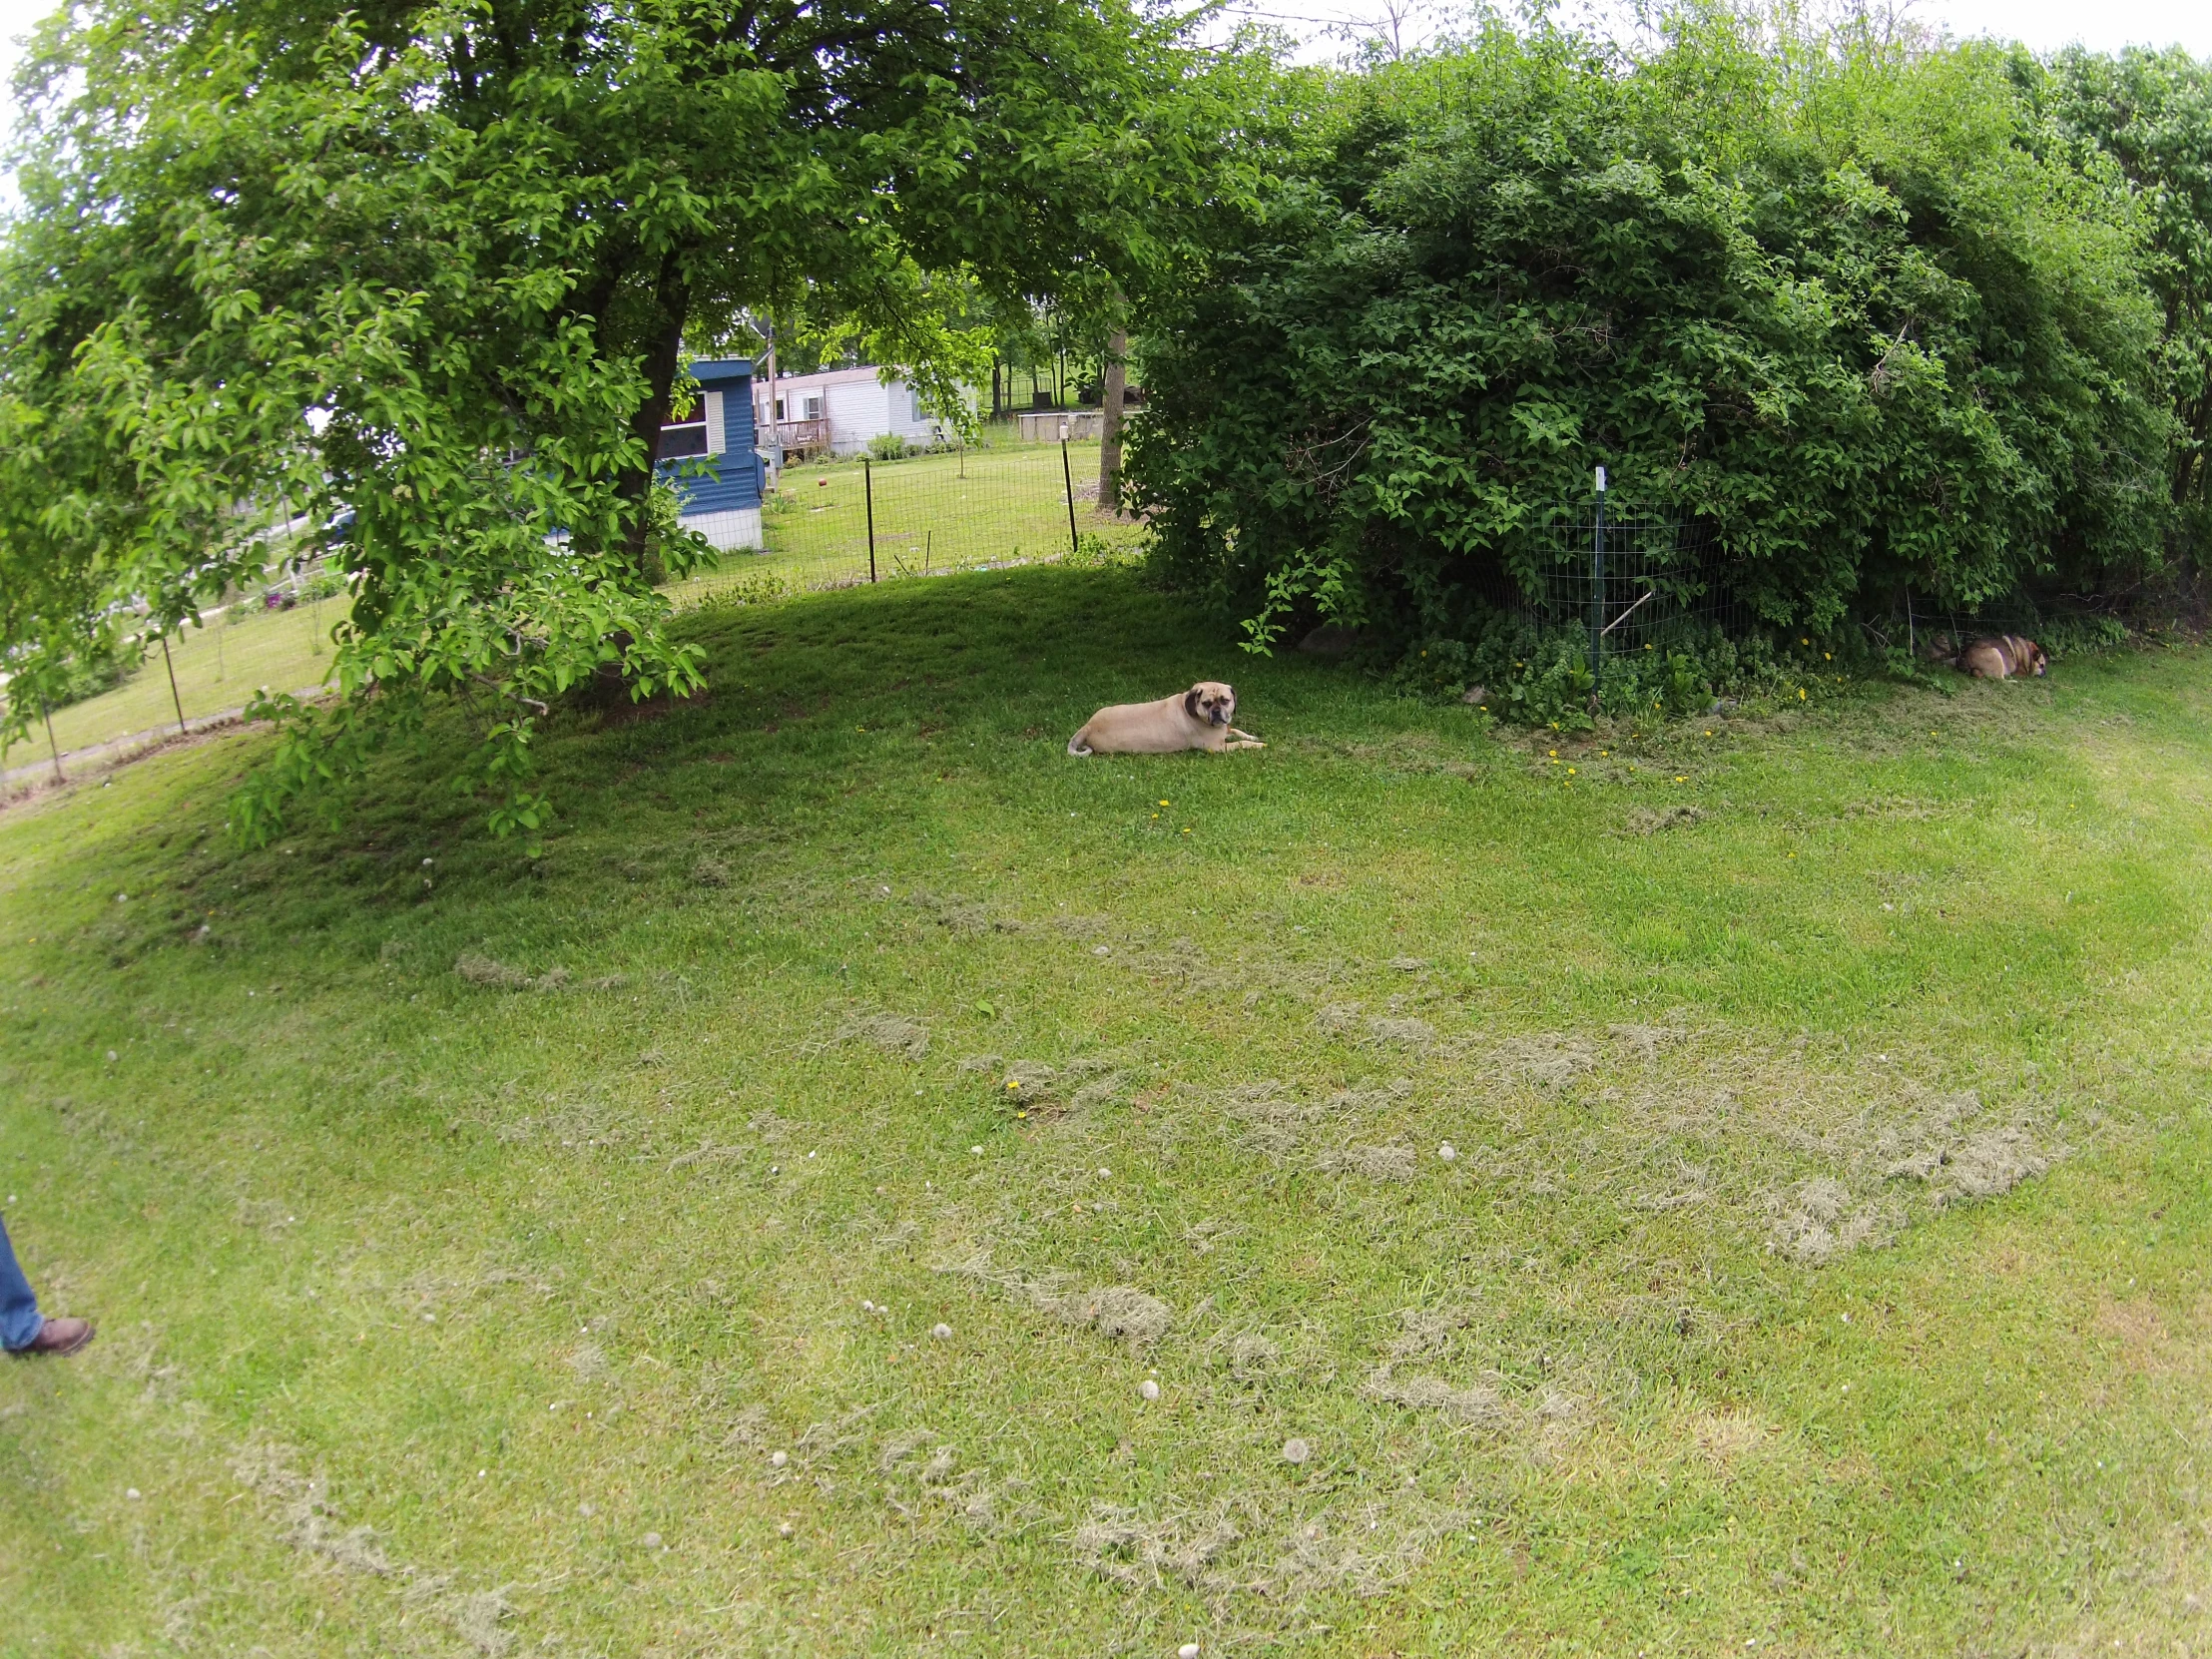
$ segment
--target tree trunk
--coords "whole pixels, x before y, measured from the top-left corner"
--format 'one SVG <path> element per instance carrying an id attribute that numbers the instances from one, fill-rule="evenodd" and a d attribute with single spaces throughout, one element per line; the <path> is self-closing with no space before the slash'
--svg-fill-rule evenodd
<path id="1" fill-rule="evenodd" d="M 654 478 L 662 429 L 669 416 L 674 381 L 680 368 L 683 330 L 688 316 L 689 289 L 674 252 L 664 256 L 654 290 L 655 315 L 643 365 L 650 390 L 631 420 L 633 435 L 639 439 L 645 455 L 644 467 L 621 478 L 618 492 L 632 510 L 624 544 L 634 571 L 646 576 L 649 531 L 647 501 Z"/>
<path id="2" fill-rule="evenodd" d="M 1122 457 L 1122 433 L 1127 374 L 1127 336 L 1125 328 L 1116 326 L 1108 338 L 1103 374 L 1100 464 L 1098 510 L 1120 516 L 1119 485 Z"/>

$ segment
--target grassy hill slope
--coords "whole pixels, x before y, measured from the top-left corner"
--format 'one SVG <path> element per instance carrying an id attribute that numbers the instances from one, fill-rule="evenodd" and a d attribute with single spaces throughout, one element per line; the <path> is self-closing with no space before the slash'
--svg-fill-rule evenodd
<path id="1" fill-rule="evenodd" d="M 1547 751 L 1307 661 L 1255 662 L 1123 573 L 1030 569 L 700 615 L 714 697 L 659 717 L 566 715 L 543 751 L 566 820 L 543 861 L 487 841 L 422 761 L 395 757 L 349 827 L 241 855 L 221 835 L 222 800 L 261 740 L 232 736 L 0 818 L 0 1199 L 48 1307 L 102 1322 L 84 1357 L 0 1368 L 0 1653 L 1207 1653 L 2174 1652 L 2203 1646 L 2212 1325 L 2205 1115 L 2212 674 L 2195 651 L 2065 666 L 2051 682 L 1898 694 Z M 1065 738 L 1099 702 L 1158 695 L 1203 676 L 1234 679 L 1264 753 L 1076 762 Z"/>

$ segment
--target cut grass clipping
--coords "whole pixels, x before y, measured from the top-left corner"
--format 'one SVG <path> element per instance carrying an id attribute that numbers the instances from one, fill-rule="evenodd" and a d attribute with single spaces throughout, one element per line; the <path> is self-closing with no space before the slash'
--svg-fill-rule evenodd
<path id="1" fill-rule="evenodd" d="M 2197 1653 L 2211 1647 L 2203 1483 L 2212 1366 L 2205 1130 L 2210 673 L 2193 650 L 2071 666 L 2050 681 L 1893 695 L 1533 748 L 1309 661 L 1253 662 L 1121 573 L 1035 570 L 810 598 L 687 619 L 715 663 L 713 698 L 650 719 L 560 716 L 543 754 L 566 819 L 544 860 L 489 842 L 427 765 L 389 761 L 348 829 L 239 854 L 219 832 L 223 799 L 264 739 L 233 734 L 0 816 L 0 1198 L 47 1306 L 101 1322 L 83 1356 L 0 1368 L 0 1653 Z M 1064 739 L 1091 709 L 1229 672 L 1266 752 L 1071 762 Z"/>

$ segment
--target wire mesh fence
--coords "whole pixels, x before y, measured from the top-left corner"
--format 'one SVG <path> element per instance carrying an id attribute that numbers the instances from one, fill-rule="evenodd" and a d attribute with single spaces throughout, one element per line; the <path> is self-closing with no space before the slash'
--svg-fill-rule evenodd
<path id="1" fill-rule="evenodd" d="M 779 593 L 1063 558 L 1076 548 L 1106 551 L 1135 544 L 1139 524 L 1099 508 L 1098 442 L 1007 443 L 898 458 L 822 461 L 786 469 L 764 512 L 764 551 L 727 553 L 719 565 L 667 590 L 680 607 L 705 603 L 734 589 Z M 217 610 L 148 653 L 117 687 L 50 713 L 52 740 L 41 723 L 32 740 L 0 752 L 0 781 L 17 789 L 92 756 L 135 749 L 240 713 L 261 688 L 301 694 L 318 688 L 330 663 L 330 630 L 343 616 L 348 597 L 306 571 Z"/>
<path id="2" fill-rule="evenodd" d="M 788 467 L 769 495 L 763 509 L 764 550 L 727 553 L 716 568 L 671 590 L 680 605 L 749 585 L 796 589 L 831 587 L 1062 558 L 1092 538 L 1107 548 L 1132 544 L 1140 532 L 1135 522 L 1099 508 L 1099 443 L 1047 441 L 932 452 L 895 459 L 838 459 Z"/>
<path id="3" fill-rule="evenodd" d="M 1558 521 L 1537 539 L 1530 568 L 1521 574 L 1511 607 L 1520 621 L 1543 632 L 1577 630 L 1586 638 L 1587 660 L 1600 688 L 1608 661 L 1693 648 L 1719 633 L 1737 629 L 1742 620 L 1724 582 L 1721 560 L 1707 527 L 1668 516 L 1610 510 L 1602 493 L 1591 505 Z"/>
<path id="4" fill-rule="evenodd" d="M 348 602 L 342 593 L 304 597 L 285 586 L 271 600 L 258 592 L 227 608 L 213 609 L 163 645 L 149 640 L 145 658 L 111 690 L 50 712 L 34 729 L 34 739 L 0 752 L 0 777 L 17 784 L 98 752 L 159 741 L 188 728 L 235 715 L 262 689 L 298 693 L 317 687 L 330 662 L 329 632 Z"/>

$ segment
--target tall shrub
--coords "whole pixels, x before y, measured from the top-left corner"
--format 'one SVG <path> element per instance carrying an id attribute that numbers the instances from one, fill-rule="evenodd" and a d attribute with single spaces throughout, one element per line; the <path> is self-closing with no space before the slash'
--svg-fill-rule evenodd
<path id="1" fill-rule="evenodd" d="M 1157 324 L 1145 347 L 1150 405 L 1129 469 L 1170 565 L 1246 608 L 1257 644 L 1310 611 L 1435 635 L 1461 629 L 1502 582 L 1531 576 L 1551 519 L 1586 500 L 1592 466 L 1606 465 L 1622 498 L 1712 524 L 1742 596 L 1766 618 L 1822 626 L 1906 583 L 1947 603 L 1970 604 L 2038 573 L 2075 581 L 2158 557 L 2168 504 L 2160 473 L 2169 420 L 2153 369 L 2159 319 L 2136 272 L 2141 233 L 2122 181 L 2045 153 L 2001 54 L 1979 47 L 1908 55 L 1822 42 L 1758 40 L 1733 17 L 1693 18 L 1662 52 L 1629 60 L 1560 32 L 1489 30 L 1461 49 L 1330 82 L 1318 92 L 1301 166 L 1251 209 L 1218 222 L 1211 281 Z"/>

